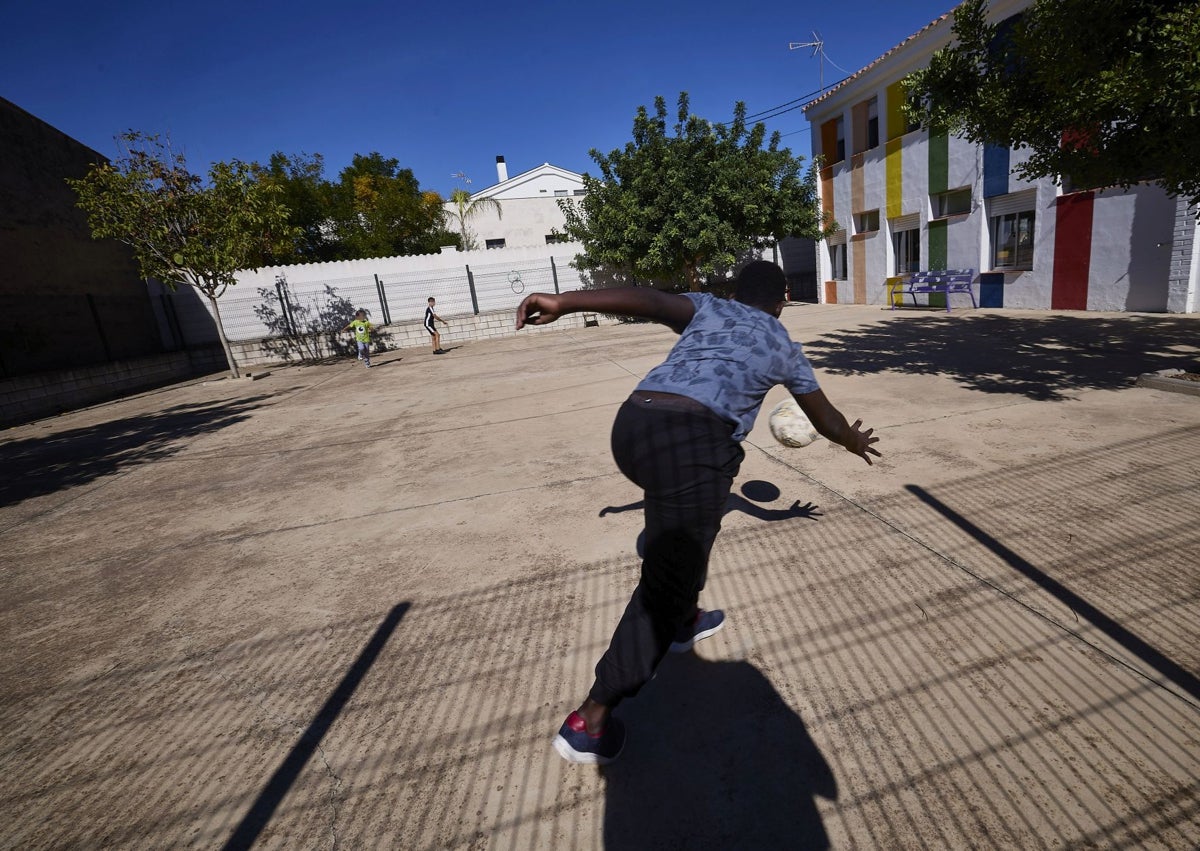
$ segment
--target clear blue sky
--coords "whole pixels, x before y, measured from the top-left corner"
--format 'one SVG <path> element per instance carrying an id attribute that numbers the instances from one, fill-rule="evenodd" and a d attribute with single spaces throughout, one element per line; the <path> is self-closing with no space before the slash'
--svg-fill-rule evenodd
<path id="1" fill-rule="evenodd" d="M 496 182 L 495 156 L 505 156 L 511 176 L 547 161 L 570 170 L 597 172 L 588 149 L 610 150 L 629 141 L 634 110 L 663 94 L 672 108 L 680 90 L 690 92 L 692 111 L 714 122 L 728 120 L 738 99 L 753 115 L 815 92 L 819 86 L 819 61 L 809 49 L 788 50 L 788 42 L 810 42 L 815 28 L 825 41 L 824 81 L 827 85 L 858 69 L 952 8 L 956 0 L 804 4 L 775 0 L 611 1 L 603 4 L 460 2 L 265 2 L 221 0 L 188 3 L 136 0 L 100 3 L 4 0 L 0 40 L 0 95 L 106 156 L 115 156 L 114 135 L 128 128 L 168 134 L 196 172 L 221 159 L 264 160 L 273 152 L 322 154 L 331 181 L 356 153 L 379 152 L 413 171 L 422 187 L 446 194 L 457 185 L 450 175 L 463 170 L 476 190 Z M 767 122 L 794 152 L 809 157 L 809 128 L 798 108 Z"/>

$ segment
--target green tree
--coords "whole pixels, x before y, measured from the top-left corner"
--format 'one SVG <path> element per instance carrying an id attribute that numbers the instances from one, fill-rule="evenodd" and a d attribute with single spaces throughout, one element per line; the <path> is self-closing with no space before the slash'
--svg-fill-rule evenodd
<path id="1" fill-rule="evenodd" d="M 605 270 L 636 279 L 699 290 L 702 276 L 735 264 L 738 255 L 749 249 L 765 247 L 786 236 L 820 237 L 821 229 L 814 171 L 801 176 L 802 158 L 779 146 L 780 136 L 774 132 L 764 148 L 767 130 L 761 122 L 747 129 L 744 103 L 737 103 L 732 123 L 715 125 L 690 113 L 687 92 L 679 95 L 673 135 L 667 133 L 667 108 L 662 96 L 655 98 L 655 116 L 639 106 L 633 124 L 633 140 L 605 155 L 594 149 L 589 154 L 600 168 L 600 178 L 584 174 L 585 197 L 558 202 L 566 218 L 565 233 L 585 247 L 575 264 L 583 270 Z"/>
<path id="2" fill-rule="evenodd" d="M 973 142 L 1028 148 L 1031 157 L 1014 170 L 1025 179 L 1069 176 L 1074 186 L 1127 186 L 1150 178 L 1172 194 L 1200 203 L 1200 9 L 1195 0 L 1038 0 L 1015 18 L 988 24 L 986 0 L 967 0 L 955 10 L 953 30 L 957 43 L 936 52 L 927 68 L 910 74 L 905 85 L 913 99 L 908 112 L 926 127 L 943 127 Z"/>
<path id="3" fill-rule="evenodd" d="M 459 246 L 465 251 L 478 249 L 476 234 L 470 229 L 469 223 L 487 210 L 494 210 L 499 218 L 502 218 L 502 207 L 497 199 L 489 197 L 473 198 L 469 190 L 458 188 L 452 191 L 450 201 L 455 208 L 446 214 L 447 220 L 458 233 L 461 241 Z"/>
<path id="4" fill-rule="evenodd" d="M 112 238 L 131 246 L 144 277 L 157 279 L 173 289 L 181 284 L 195 287 L 209 299 L 232 377 L 240 375 L 221 320 L 217 299 L 236 282 L 236 271 L 259 266 L 264 255 L 295 235 L 287 223 L 287 210 L 278 200 L 279 189 L 256 180 L 249 164 L 237 161 L 215 163 L 210 167 L 207 183 L 188 170 L 185 158 L 157 136 L 132 131 L 116 137 L 124 154 L 114 163 L 93 164 L 84 178 L 67 180 L 78 196 L 77 205 L 86 212 L 94 239 Z"/>
<path id="5" fill-rule="evenodd" d="M 444 227 L 443 199 L 434 191 L 423 192 L 410 169 L 400 169 L 398 160 L 374 152 L 366 156 L 355 154 L 351 164 L 340 172 L 339 182 L 331 186 L 331 226 L 336 243 L 334 259 L 355 259 L 437 252 L 440 246 L 454 242 L 454 238 Z"/>
<path id="6" fill-rule="evenodd" d="M 279 265 L 332 260 L 336 252 L 332 229 L 332 209 L 331 188 L 324 176 L 324 160 L 321 154 L 309 155 L 301 153 L 290 156 L 276 151 L 265 165 L 253 164 L 256 179 L 280 188 L 279 199 L 289 210 L 289 222 L 295 229 L 294 237 L 277 252 L 272 253 L 264 258 L 264 265 Z"/>

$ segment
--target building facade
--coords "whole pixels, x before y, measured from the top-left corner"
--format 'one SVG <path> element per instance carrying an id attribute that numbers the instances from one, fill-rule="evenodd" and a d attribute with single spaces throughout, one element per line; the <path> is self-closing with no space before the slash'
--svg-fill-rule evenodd
<path id="1" fill-rule="evenodd" d="M 478 215 L 467 224 L 475 234 L 478 246 L 485 249 L 535 247 L 564 241 L 560 235 L 565 227 L 565 218 L 557 203 L 559 199 L 585 195 L 583 175 L 546 163 L 509 178 L 504 156 L 497 156 L 497 183 L 472 194 L 472 199 L 491 198 L 500 204 L 499 214 L 492 207 L 480 208 Z M 447 202 L 446 210 L 453 213 L 453 205 Z"/>
<path id="2" fill-rule="evenodd" d="M 840 228 L 817 248 L 821 302 L 888 304 L 897 282 L 916 271 L 971 269 L 980 307 L 1169 312 L 1196 312 L 1200 243 L 1194 211 L 1155 185 L 1070 192 L 1048 179 L 1024 181 L 1012 172 L 1025 155 L 1019 150 L 976 145 L 963 139 L 917 128 L 905 119 L 903 77 L 927 64 L 934 51 L 952 42 L 952 14 L 946 14 L 803 108 L 813 131 L 812 151 L 824 157 L 819 189 L 823 210 Z M 1031 0 L 995 0 L 988 11 L 991 21 L 1003 21 L 1031 4 Z"/>

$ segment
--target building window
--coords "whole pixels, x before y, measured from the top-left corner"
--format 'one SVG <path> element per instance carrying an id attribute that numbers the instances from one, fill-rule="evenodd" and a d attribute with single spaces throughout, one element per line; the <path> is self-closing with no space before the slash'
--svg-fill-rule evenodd
<path id="1" fill-rule="evenodd" d="M 578 196 L 586 195 L 587 191 L 584 189 L 577 189 L 573 191 L 573 195 Z"/>
<path id="2" fill-rule="evenodd" d="M 933 218 L 942 218 L 970 213 L 971 207 L 971 189 L 966 187 L 945 192 L 932 196 L 932 208 Z"/>
<path id="3" fill-rule="evenodd" d="M 1005 214 L 992 217 L 990 223 L 990 229 L 992 244 L 992 269 L 1029 270 L 1033 268 L 1033 257 L 1035 212 L 1030 210 Z"/>
<path id="4" fill-rule="evenodd" d="M 880 226 L 879 209 L 858 213 L 854 216 L 855 226 L 855 232 L 859 234 L 878 231 Z"/>
<path id="5" fill-rule="evenodd" d="M 831 275 L 834 280 L 847 280 L 847 248 L 845 243 L 831 244 L 829 248 L 831 268 Z"/>
<path id="6" fill-rule="evenodd" d="M 562 189 L 564 190 L 554 190 L 554 195 L 557 197 L 565 197 L 569 194 L 568 190 Z"/>
<path id="7" fill-rule="evenodd" d="M 506 248 L 506 241 L 503 237 L 498 239 L 489 239 L 485 241 L 485 245 L 486 249 L 491 249 Z"/>
<path id="8" fill-rule="evenodd" d="M 839 162 L 844 160 L 846 151 L 844 118 L 839 116 L 835 122 L 835 162 Z"/>
<path id="9" fill-rule="evenodd" d="M 893 242 L 895 261 L 894 274 L 899 275 L 913 274 L 920 271 L 920 229 L 899 230 L 893 234 Z"/>
<path id="10" fill-rule="evenodd" d="M 569 241 L 569 237 L 564 233 L 552 233 L 545 235 L 545 241 L 546 245 L 565 243 Z"/>
<path id="11" fill-rule="evenodd" d="M 867 149 L 871 149 L 879 146 L 879 131 L 878 98 L 871 98 L 867 106 Z"/>

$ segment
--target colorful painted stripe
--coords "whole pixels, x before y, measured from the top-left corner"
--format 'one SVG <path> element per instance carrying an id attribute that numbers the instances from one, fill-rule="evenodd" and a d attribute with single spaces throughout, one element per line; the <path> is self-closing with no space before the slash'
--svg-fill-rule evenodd
<path id="1" fill-rule="evenodd" d="M 1090 267 L 1094 196 L 1093 192 L 1088 191 L 1061 196 L 1057 199 L 1056 206 L 1054 249 L 1054 265 L 1051 296 L 1051 309 L 1086 310 L 1087 306 Z"/>
<path id="2" fill-rule="evenodd" d="M 931 195 L 942 193 L 948 191 L 949 159 L 949 137 L 945 131 L 931 131 L 928 142 L 928 190 Z M 938 268 L 931 265 L 930 268 Z"/>
<path id="3" fill-rule="evenodd" d="M 895 138 L 885 144 L 886 194 L 886 217 L 892 220 L 903 215 L 902 204 L 903 185 L 902 172 L 902 154 L 903 140 Z"/>
<path id="4" fill-rule="evenodd" d="M 1010 158 L 1010 149 L 1004 146 L 985 144 L 983 154 L 983 193 L 985 198 L 989 198 L 1007 194 L 1009 190 Z"/>
<path id="5" fill-rule="evenodd" d="M 980 274 L 979 279 L 979 308 L 1003 308 L 1004 278 L 1004 272 L 989 272 Z"/>
<path id="6" fill-rule="evenodd" d="M 852 270 L 853 304 L 866 304 L 866 298 L 867 278 L 866 274 L 867 262 L 867 244 L 865 239 L 860 238 L 852 244 Z"/>

